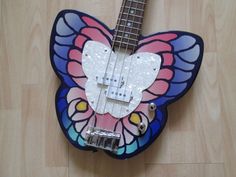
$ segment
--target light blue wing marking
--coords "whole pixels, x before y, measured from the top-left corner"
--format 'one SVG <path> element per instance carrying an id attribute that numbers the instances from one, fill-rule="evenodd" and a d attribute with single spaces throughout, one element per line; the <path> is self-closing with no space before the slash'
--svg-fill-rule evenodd
<path id="1" fill-rule="evenodd" d="M 73 13 L 68 13 L 66 14 L 65 15 L 65 19 L 69 26 L 75 30 L 77 32 L 79 32 L 81 28 L 83 28 L 85 25 L 81 19 L 77 14 Z"/>
<path id="2" fill-rule="evenodd" d="M 68 25 L 67 26 L 62 16 L 58 21 L 56 25 L 56 32 L 61 36 L 66 36 L 71 35 L 75 32 L 69 28 Z"/>
<path id="3" fill-rule="evenodd" d="M 68 134 L 73 141 L 77 141 L 76 140 L 78 136 L 78 134 L 74 128 L 73 124 L 69 129 L 68 132 Z"/>
<path id="4" fill-rule="evenodd" d="M 176 96 L 182 93 L 185 89 L 187 85 L 187 83 L 175 84 L 171 83 L 170 85 L 170 89 L 168 91 L 166 95 L 169 96 L 174 97 L 172 96 Z"/>
<path id="5" fill-rule="evenodd" d="M 180 71 L 182 70 L 175 69 L 175 75 L 172 81 L 173 82 L 184 82 L 190 79 L 192 75 L 192 73 L 190 72 Z"/>
<path id="6" fill-rule="evenodd" d="M 77 35 L 72 35 L 67 37 L 57 36 L 55 37 L 55 41 L 60 44 L 63 45 L 73 45 L 74 40 L 76 36 Z"/>
<path id="7" fill-rule="evenodd" d="M 182 36 L 175 40 L 171 41 L 171 43 L 174 47 L 174 51 L 176 52 L 187 49 L 192 46 L 196 43 L 196 39 L 191 36 L 185 35 L 183 36 Z"/>
<path id="8" fill-rule="evenodd" d="M 175 62 L 174 66 L 179 69 L 187 71 L 190 71 L 194 69 L 195 65 L 193 64 L 188 63 L 184 61 L 176 55 L 174 56 L 175 58 Z"/>
<path id="9" fill-rule="evenodd" d="M 195 45 L 194 47 L 190 49 L 179 53 L 179 56 L 184 60 L 188 62 L 194 62 L 198 59 L 200 51 L 200 47 L 199 45 Z"/>

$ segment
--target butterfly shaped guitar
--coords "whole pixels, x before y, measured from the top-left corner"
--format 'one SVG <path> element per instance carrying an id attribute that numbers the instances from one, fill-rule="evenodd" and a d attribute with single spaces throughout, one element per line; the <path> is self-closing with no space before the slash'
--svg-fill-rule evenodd
<path id="1" fill-rule="evenodd" d="M 110 155 L 116 158 L 125 159 L 134 156 L 148 147 L 158 136 L 164 127 L 167 120 L 167 106 L 178 99 L 186 93 L 193 83 L 199 70 L 203 54 L 203 41 L 199 36 L 186 32 L 174 31 L 159 33 L 148 36 L 141 36 L 141 30 L 146 0 L 123 0 L 117 24 L 115 29 L 111 30 L 101 22 L 86 14 L 72 10 L 65 10 L 59 13 L 55 21 L 51 35 L 50 50 L 51 62 L 55 72 L 61 81 L 61 85 L 56 94 L 56 109 L 59 122 L 62 129 L 68 140 L 76 147 L 83 150 L 93 150 L 102 149 Z"/>

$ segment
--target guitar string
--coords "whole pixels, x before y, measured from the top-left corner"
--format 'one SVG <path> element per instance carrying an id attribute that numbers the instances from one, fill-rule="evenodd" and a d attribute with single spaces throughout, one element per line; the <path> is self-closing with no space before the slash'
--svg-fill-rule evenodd
<path id="1" fill-rule="evenodd" d="M 120 73 L 119 74 L 119 84 L 120 82 L 122 77 L 121 77 L 124 66 L 125 60 L 125 58 L 128 56 L 126 55 L 129 47 L 129 37 L 126 39 L 128 39 L 125 50 L 122 64 Z M 126 33 L 127 35 L 126 27 L 128 26 L 125 26 L 123 33 Z M 115 104 L 113 104 L 112 107 L 112 113 L 114 110 Z M 129 10 L 127 13 L 127 19 L 129 19 Z M 133 9 L 132 4 L 134 1 L 131 0 L 130 2 L 132 3 L 130 5 Z M 130 20 L 131 22 L 130 22 L 132 25 L 133 27 L 133 25 L 132 21 Z M 116 94 L 118 91 L 118 87 L 116 90 Z M 120 108 L 119 117 L 120 115 L 121 110 Z M 134 13 L 136 14 L 136 8 Z M 128 32 L 131 32 L 132 31 L 132 27 L 131 29 L 130 27 L 131 31 Z M 120 107 L 122 107 L 121 104 Z M 117 95 L 116 96 L 117 98 Z"/>
<path id="2" fill-rule="evenodd" d="M 119 75 L 119 82 L 118 82 L 119 84 L 122 77 L 121 76 L 124 66 L 126 55 L 126 54 L 128 50 L 129 45 L 128 44 L 130 40 L 130 38 L 128 38 L 128 40 L 124 54 L 122 65 L 120 74 Z M 137 10 L 138 10 L 138 4 L 141 2 L 131 1 L 133 0 L 129 1 L 130 2 L 130 6 L 128 10 L 127 17 L 125 21 L 128 22 L 129 20 L 129 14 L 130 16 L 129 12 L 132 6 L 132 3 L 135 2 L 136 2 L 136 7 L 134 8 L 135 12 L 134 11 L 135 15 Z M 123 37 L 126 32 L 127 34 L 127 31 L 123 31 L 122 38 L 123 41 Z M 112 106 L 112 111 L 113 113 L 115 103 L 113 103 Z M 133 14 L 133 25 L 134 23 L 135 17 Z M 129 66 L 132 66 L 131 65 L 133 56 L 132 58 L 131 56 L 131 61 Z M 112 75 L 114 74 L 114 70 L 116 67 L 116 63 L 115 66 L 113 69 L 113 73 Z M 119 112 L 119 116 L 122 108 L 123 107 L 121 107 Z M 129 68 L 128 74 L 129 76 L 130 68 L 130 67 Z M 132 28 L 130 28 L 130 32 L 132 32 Z M 120 51 L 120 48 L 121 44 L 120 44 L 119 49 Z M 117 87 L 116 91 L 116 93 L 118 89 Z M 109 91 L 108 89 L 108 93 L 109 95 Z M 105 105 L 104 110 L 106 107 Z M 131 22 L 132 24 L 132 21 Z M 126 86 L 125 87 L 126 89 Z M 116 96 L 117 98 L 117 95 Z"/>
<path id="3" fill-rule="evenodd" d="M 132 63 L 134 56 L 131 57 L 131 63 L 130 61 L 129 68 L 127 78 L 127 80 L 125 84 L 124 89 L 126 90 L 129 79 L 130 71 L 130 69 L 132 65 Z M 144 18 L 144 12 L 142 12 L 142 17 L 140 20 L 141 20 L 140 24 L 139 25 L 139 35 L 142 27 L 142 25 L 141 27 L 143 19 L 142 18 Z M 142 8 L 144 9 L 146 4 L 144 1 L 142 4 Z M 120 113 L 118 114 L 120 114 L 122 110 L 122 106 L 120 109 Z M 134 52 L 135 49 L 134 48 L 132 52 Z"/>
<path id="4" fill-rule="evenodd" d="M 105 72 L 105 77 L 107 74 L 107 70 L 110 63 L 110 62 L 112 51 L 113 48 L 115 43 L 115 39 L 117 38 L 117 34 L 119 31 L 119 29 L 117 29 L 117 26 L 120 24 L 121 18 L 125 8 L 125 5 L 127 1 L 124 1 L 122 7 L 121 14 L 119 15 L 118 22 L 116 26 L 115 36 L 113 40 L 111 51 L 109 55 L 109 59 L 107 64 Z M 98 99 L 95 110 L 94 118 L 91 123 L 92 124 L 94 124 L 94 122 L 96 119 L 97 110 L 100 99 L 101 93 L 103 89 L 101 87 Z M 131 0 L 130 7 L 128 8 L 128 12 L 130 11 L 133 2 L 137 2 L 136 3 L 135 14 L 136 12 L 138 7 L 138 3 L 140 2 L 133 1 Z M 121 41 L 119 45 L 119 47 L 118 51 L 120 52 L 121 47 L 123 39 L 125 32 L 126 31 L 123 31 Z M 125 59 L 129 44 L 128 46 L 130 39 L 129 37 L 128 39 L 127 45 L 125 51 L 124 58 L 123 60 Z M 115 69 L 116 69 L 117 60 L 118 56 L 116 57 L 115 66 L 113 68 L 112 76 L 110 77 L 113 77 Z M 123 67 L 125 62 L 123 61 L 120 76 L 123 70 Z M 126 23 L 129 19 L 129 14 L 130 16 L 129 12 L 127 15 L 127 19 L 125 21 Z M 101 120 L 101 125 L 103 125 L 105 119 L 103 118 L 102 122 Z M 105 101 L 105 105 L 103 111 L 104 112 L 106 108 L 106 99 Z M 112 111 L 113 113 L 114 104 L 113 102 Z M 118 84 L 120 82 L 121 76 L 119 77 L 119 81 Z M 109 94 L 110 87 L 108 87 L 108 92 Z M 133 21 L 135 20 L 135 16 L 133 16 Z M 132 32 L 132 28 L 131 27 L 130 32 Z M 130 66 L 132 62 L 132 58 L 130 64 Z M 129 71 L 130 73 L 130 69 L 129 67 Z M 141 25 L 140 23 L 139 25 Z M 134 25 L 134 22 L 133 23 Z M 129 73 L 128 74 L 129 76 Z M 127 83 L 126 84 L 127 86 Z M 121 112 L 121 109 L 120 110 Z"/>
<path id="5" fill-rule="evenodd" d="M 121 83 L 120 82 L 121 77 L 122 79 L 121 74 L 124 68 L 125 58 L 126 58 L 126 54 L 128 50 L 129 45 L 128 44 L 131 38 L 127 38 L 128 40 L 125 50 L 122 64 L 121 71 L 119 75 L 120 76 L 119 78 L 119 82 L 117 83 Z M 136 2 L 136 7 L 132 8 L 136 11 L 133 13 L 137 14 L 136 13 L 138 9 L 138 6 L 140 2 L 135 1 L 131 0 L 128 2 L 131 2 L 130 6 L 128 10 L 129 13 L 130 10 L 132 6 L 132 3 Z M 129 76 L 130 71 L 130 67 L 132 63 L 133 57 L 132 55 L 131 60 L 129 65 L 128 76 Z M 128 13 L 127 17 L 125 21 L 128 22 L 129 20 L 129 16 L 130 14 Z M 135 15 L 133 15 L 133 23 L 131 20 L 131 24 L 132 22 L 134 26 Z M 127 34 L 127 31 L 123 31 L 122 38 L 123 41 L 123 37 L 126 32 Z M 112 77 L 114 74 L 114 70 L 116 67 L 116 63 L 115 66 L 113 69 Z M 112 108 L 112 113 L 114 109 L 114 104 L 116 103 L 113 103 Z M 144 2 L 140 3 L 144 6 L 146 3 Z M 119 116 L 121 111 L 122 107 L 122 105 L 119 112 Z M 120 51 L 121 44 L 119 46 L 119 50 L 117 51 Z M 130 32 L 132 32 L 132 28 L 130 28 Z M 127 81 L 125 87 L 126 88 L 127 86 Z M 132 53 L 134 51 L 134 47 L 133 49 Z M 116 91 L 116 93 L 118 89 L 117 87 Z M 138 25 L 142 25 L 140 24 L 142 23 L 138 24 Z M 128 78 L 127 76 L 127 80 L 128 82 Z M 105 105 L 104 110 L 106 107 Z M 139 31 L 141 30 L 140 28 Z M 109 94 L 109 89 L 108 92 Z M 106 106 L 106 101 L 105 104 Z M 105 120 L 104 118 L 103 121 Z"/>
<path id="6" fill-rule="evenodd" d="M 124 29 L 121 36 L 121 39 L 117 52 L 118 50 L 117 54 L 119 54 L 121 50 L 121 47 L 123 40 L 125 32 Z M 116 69 L 117 61 L 119 57 L 118 56 L 120 55 L 117 55 L 115 60 L 115 64 L 113 68 L 112 69 L 112 74 L 111 76 L 113 77 L 115 69 Z M 126 4 L 129 0 L 125 1 L 127 0 L 125 0 L 123 11 L 121 14 L 121 19 L 122 17 L 122 16 L 124 13 L 124 9 L 127 8 L 127 7 L 125 7 Z M 128 13 L 129 12 L 132 6 L 133 0 L 130 0 L 131 3 L 130 2 L 130 6 L 128 6 Z M 103 113 L 105 111 L 107 103 L 106 99 L 105 102 L 105 104 L 103 109 Z M 103 116 L 103 120 L 101 122 L 102 126 L 103 125 L 105 120 L 104 115 Z M 125 24 L 127 24 L 128 20 L 129 15 L 128 17 L 127 15 L 127 18 L 125 20 Z M 109 95 L 110 89 L 110 87 L 109 86 L 107 92 Z M 120 76 L 119 78 L 118 85 L 120 82 Z M 117 39 L 117 34 L 116 37 Z M 124 20 L 123 18 L 122 20 Z M 119 31 L 118 29 L 117 31 Z M 121 55 L 122 57 L 122 54 Z M 114 103 L 113 104 L 114 106 Z"/>
<path id="7" fill-rule="evenodd" d="M 113 40 L 111 51 L 109 55 L 109 59 L 107 64 L 105 72 L 105 77 L 107 74 L 107 70 L 110 63 L 111 55 L 113 51 L 113 47 L 115 46 L 115 42 L 118 35 L 119 29 L 120 28 L 115 28 L 118 30 L 114 32 L 116 33 L 116 34 Z M 119 79 L 118 84 L 120 83 L 121 76 L 123 69 L 125 61 L 126 56 L 127 56 L 126 54 L 128 50 L 129 46 L 130 36 L 128 38 L 128 42 L 127 42 L 122 63 L 121 71 L 119 75 Z M 99 104 L 101 92 L 102 92 L 103 88 L 101 88 L 100 91 L 99 96 L 95 110 L 94 119 L 90 122 L 93 122 L 93 126 L 96 119 L 96 112 L 98 104 Z M 119 55 L 120 51 L 124 35 L 128 31 L 125 31 L 126 27 L 126 25 L 122 34 L 121 41 L 119 45 L 118 53 Z M 124 21 L 127 22 L 129 21 L 129 12 L 132 6 L 132 3 L 135 2 L 131 0 L 130 7 L 128 8 L 127 19 Z M 131 61 L 128 70 L 129 68 L 127 79 L 127 81 L 125 85 L 125 91 L 126 89 L 129 75 L 130 71 L 130 67 L 132 62 L 133 57 L 131 57 Z M 112 73 L 111 78 L 113 78 L 114 72 L 115 71 L 118 57 L 118 54 L 115 61 L 115 65 L 112 70 L 113 70 Z M 101 126 L 103 126 L 105 119 L 103 114 L 103 118 L 101 121 Z M 138 7 L 138 3 L 136 1 L 135 15 L 137 10 Z M 106 100 L 108 99 L 105 99 L 105 105 L 103 111 L 103 113 L 106 108 Z M 130 23 L 133 23 L 132 26 L 134 25 L 135 16 L 133 16 L 133 22 Z M 123 13 L 121 13 L 119 20 L 120 23 L 122 16 Z M 108 85 L 108 89 L 107 91 L 109 95 L 110 88 Z M 114 104 L 113 102 L 112 108 L 112 112 L 113 112 Z M 121 106 L 119 114 L 120 114 L 122 107 L 123 106 Z M 124 11 L 125 7 L 124 5 L 122 11 Z M 130 28 L 130 33 L 132 32 L 132 28 Z M 118 23 L 117 23 L 118 26 L 120 24 Z M 126 22 L 125 24 L 127 24 Z M 139 25 L 141 25 L 140 23 Z M 96 125 L 95 127 L 97 127 Z M 124 4 L 125 6 L 125 3 Z M 134 51 L 134 48 L 133 49 Z M 104 80 L 103 81 L 104 83 Z M 118 87 L 117 88 L 118 90 Z M 116 91 L 117 93 L 117 90 Z"/>
<path id="8" fill-rule="evenodd" d="M 131 69 L 130 67 L 132 64 L 132 63 L 134 56 L 131 56 L 128 69 L 128 74 L 126 78 L 125 86 L 124 87 L 124 91 L 126 92 L 127 85 L 128 81 L 129 74 Z M 138 14 L 137 13 L 138 7 L 139 2 L 133 1 L 131 1 L 136 3 L 136 6 L 132 9 L 134 9 L 134 14 Z M 135 17 L 133 14 L 132 21 L 131 19 L 132 26 L 129 31 L 130 32 L 132 32 L 132 28 L 134 25 Z M 120 74 L 121 75 L 124 69 L 125 60 L 125 56 L 123 59 L 123 61 Z M 120 116 L 123 106 L 120 106 L 119 116 Z M 129 45 L 127 45 L 125 51 L 126 54 L 127 52 L 129 47 L 127 46 Z M 129 43 L 131 38 L 129 36 L 128 41 L 127 43 Z M 132 54 L 135 48 L 133 47 L 132 52 Z M 114 109 L 114 104 L 113 107 Z M 125 111 L 127 111 L 126 109 Z"/>
<path id="9" fill-rule="evenodd" d="M 99 94 L 95 109 L 94 118 L 88 125 L 88 127 L 95 127 L 95 128 L 98 126 L 94 126 L 96 118 L 98 106 L 100 101 L 101 95 L 103 88 L 104 87 L 100 88 Z M 115 44 L 115 39 L 112 39 L 112 43 L 111 48 L 109 55 L 108 60 L 105 71 L 103 79 L 104 78 L 105 78 L 108 68 L 108 67 L 110 63 L 111 56 L 113 51 L 113 48 Z M 121 7 L 121 13 L 119 15 L 118 20 L 116 25 L 116 29 L 118 25 L 119 24 L 121 19 L 120 16 L 122 13 L 123 15 L 124 8 L 125 0 L 124 0 Z M 117 33 L 116 30 L 115 33 Z M 104 83 L 104 80 L 103 81 Z"/>

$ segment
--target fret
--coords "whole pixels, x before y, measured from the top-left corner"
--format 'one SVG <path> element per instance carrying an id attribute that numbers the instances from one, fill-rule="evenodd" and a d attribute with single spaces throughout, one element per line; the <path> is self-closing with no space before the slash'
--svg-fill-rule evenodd
<path id="1" fill-rule="evenodd" d="M 139 3 L 145 5 L 147 3 L 143 1 L 133 0 L 129 0 L 127 1 L 132 2 Z"/>
<path id="2" fill-rule="evenodd" d="M 115 41 L 123 42 L 127 42 L 133 44 L 137 44 L 139 36 L 140 35 L 131 33 L 130 34 L 122 32 L 117 32 L 114 36 Z"/>
<path id="3" fill-rule="evenodd" d="M 141 22 L 143 18 L 143 17 L 136 15 L 127 14 L 123 14 L 120 19 L 132 21 L 137 21 Z"/>
<path id="4" fill-rule="evenodd" d="M 137 44 L 138 40 L 136 39 L 129 38 L 127 37 L 119 36 L 115 36 L 116 40 L 116 42 L 128 43 L 133 44 Z"/>
<path id="5" fill-rule="evenodd" d="M 124 39 L 124 41 L 133 42 L 137 42 L 138 41 L 137 37 L 133 38 L 135 37 L 130 37 L 128 34 L 127 36 L 118 34 L 116 35 L 114 35 L 114 37 L 116 40 L 123 41 L 122 39 Z"/>
<path id="6" fill-rule="evenodd" d="M 132 22 L 137 22 L 141 23 L 143 19 L 143 15 L 138 15 L 135 13 L 133 14 L 124 12 L 120 17 L 119 20 L 123 20 L 124 22 L 124 20 Z"/>
<path id="7" fill-rule="evenodd" d="M 132 0 L 134 1 L 128 0 L 127 0 L 126 5 L 126 6 L 130 7 L 131 6 L 135 7 L 139 9 L 143 9 L 143 6 L 147 3 L 145 3 L 142 1 L 136 1 Z"/>
<path id="8" fill-rule="evenodd" d="M 143 17 L 144 16 L 133 14 L 135 13 L 125 13 L 125 12 L 121 15 L 125 15 L 126 17 L 129 16 L 136 17 L 142 19 Z"/>
<path id="9" fill-rule="evenodd" d="M 132 20 L 120 19 L 120 23 L 121 25 L 128 25 L 130 28 L 132 25 L 135 25 L 135 27 L 140 27 L 143 24 L 141 22 L 137 22 L 137 21 L 131 21 Z M 131 26 L 130 26 L 131 25 Z"/>
<path id="10" fill-rule="evenodd" d="M 130 27 L 125 25 L 119 25 L 119 26 L 118 30 L 116 29 L 118 32 L 120 30 L 121 31 L 128 30 L 129 31 L 131 30 L 136 31 L 132 33 L 140 33 L 138 32 L 142 29 L 138 28 L 134 27 L 135 26 Z"/>
<path id="11" fill-rule="evenodd" d="M 141 29 L 140 28 L 136 28 L 124 26 L 119 26 L 119 28 L 115 30 L 115 35 L 119 34 L 117 35 L 124 34 L 128 34 L 128 36 L 134 38 L 138 38 L 140 34 Z"/>
<path id="12" fill-rule="evenodd" d="M 143 1 L 137 1 L 133 0 L 132 2 L 138 3 L 144 5 L 148 4 L 147 3 Z M 131 0 L 129 0 L 129 1 L 130 1 Z"/>
<path id="13" fill-rule="evenodd" d="M 144 10 L 141 6 L 141 8 L 130 5 L 126 6 L 128 5 L 124 6 L 121 7 L 124 9 L 126 9 L 130 11 L 133 10 L 144 12 Z"/>
<path id="14" fill-rule="evenodd" d="M 116 43 L 128 45 L 135 46 L 136 44 L 137 43 L 132 43 L 124 41 L 116 41 Z"/>
<path id="15" fill-rule="evenodd" d="M 125 42 L 115 41 L 114 46 L 116 47 L 125 49 L 134 50 L 137 45 L 138 44 L 134 44 Z"/>
<path id="16" fill-rule="evenodd" d="M 116 34 L 114 35 L 121 35 L 119 36 L 129 37 L 136 38 L 140 35 L 139 34 L 126 31 L 116 31 Z"/>
<path id="17" fill-rule="evenodd" d="M 130 12 L 139 13 L 141 16 L 144 12 L 145 11 L 141 8 L 129 7 L 124 7 L 124 12 L 122 13 L 129 13 L 133 14 Z"/>

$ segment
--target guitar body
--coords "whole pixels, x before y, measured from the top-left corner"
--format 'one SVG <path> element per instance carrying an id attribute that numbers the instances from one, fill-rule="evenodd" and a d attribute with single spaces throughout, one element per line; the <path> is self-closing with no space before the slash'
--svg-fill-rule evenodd
<path id="1" fill-rule="evenodd" d="M 200 67 L 203 55 L 203 41 L 199 36 L 186 32 L 174 31 L 159 33 L 148 36 L 140 36 L 138 44 L 134 52 L 129 55 L 120 51 L 112 50 L 112 39 L 114 32 L 102 23 L 89 15 L 73 10 L 64 10 L 57 15 L 51 35 L 50 48 L 51 63 L 55 72 L 62 82 L 56 94 L 56 109 L 59 123 L 67 139 L 76 147 L 83 150 L 90 150 L 95 151 L 100 148 L 93 146 L 88 146 L 87 130 L 99 128 L 103 130 L 103 133 L 110 132 L 114 132 L 113 136 L 117 141 L 115 153 L 107 148 L 110 145 L 103 145 L 103 149 L 110 155 L 119 159 L 124 159 L 129 158 L 139 153 L 145 149 L 158 137 L 165 126 L 167 119 L 167 106 L 182 97 L 191 87 L 196 77 Z M 114 66 L 116 61 L 117 56 L 124 56 L 117 63 L 115 71 L 109 66 Z M 104 82 L 103 78 L 104 74 L 107 74 L 105 78 L 112 81 Z M 119 71 L 123 68 L 127 68 L 122 73 L 122 79 Z M 107 67 L 109 60 L 111 64 Z M 124 82 L 120 81 L 124 78 Z"/>

